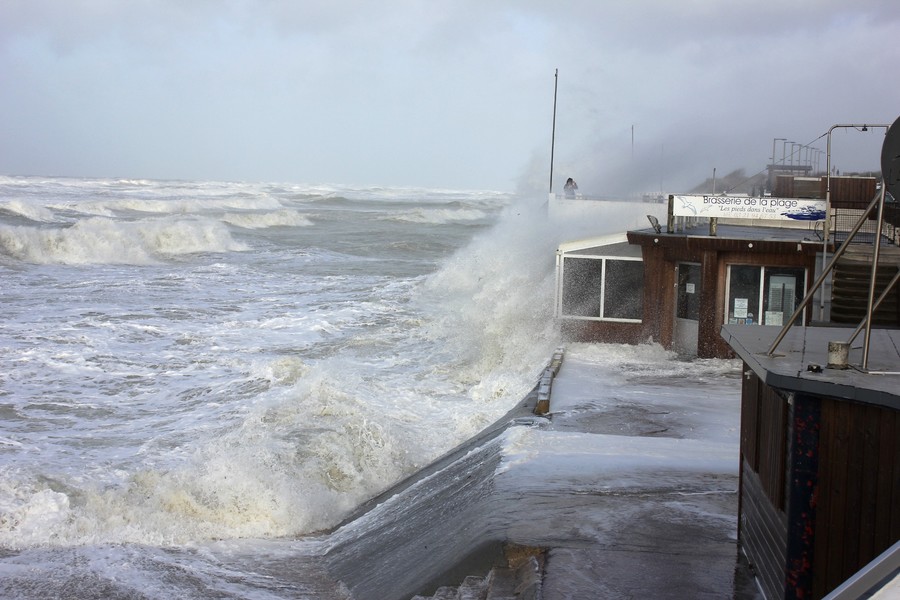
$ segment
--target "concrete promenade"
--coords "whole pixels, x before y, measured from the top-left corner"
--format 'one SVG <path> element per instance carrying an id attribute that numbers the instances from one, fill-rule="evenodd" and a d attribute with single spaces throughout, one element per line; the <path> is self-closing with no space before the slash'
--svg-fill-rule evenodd
<path id="1" fill-rule="evenodd" d="M 739 417 L 740 382 L 738 378 L 691 381 L 690 377 L 670 379 L 639 376 L 622 389 L 620 380 L 607 385 L 608 369 L 576 349 L 569 349 L 551 388 L 550 424 L 538 434 L 546 451 L 538 460 L 552 460 L 558 492 L 548 513 L 535 517 L 551 519 L 541 527 L 562 532 L 556 540 L 544 539 L 547 555 L 542 590 L 544 600 L 586 598 L 761 599 L 746 564 L 739 560 L 737 545 Z M 518 484 L 528 487 L 527 474 Z"/>

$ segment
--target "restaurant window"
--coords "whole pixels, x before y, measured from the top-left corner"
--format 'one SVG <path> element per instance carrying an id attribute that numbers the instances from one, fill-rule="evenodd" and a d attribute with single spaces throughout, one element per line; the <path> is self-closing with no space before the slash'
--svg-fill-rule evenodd
<path id="1" fill-rule="evenodd" d="M 804 268 L 792 268 L 745 265 L 730 265 L 728 269 L 728 289 L 726 323 L 733 324 L 759 324 L 773 326 L 781 326 L 785 324 L 796 309 L 805 292 L 806 285 Z M 796 324 L 802 324 L 802 319 Z"/>
<path id="2" fill-rule="evenodd" d="M 562 279 L 560 293 L 560 317 L 631 322 L 640 322 L 642 318 L 643 272 L 643 262 L 639 259 L 627 259 L 608 257 L 587 257 L 565 256 L 562 262 Z"/>

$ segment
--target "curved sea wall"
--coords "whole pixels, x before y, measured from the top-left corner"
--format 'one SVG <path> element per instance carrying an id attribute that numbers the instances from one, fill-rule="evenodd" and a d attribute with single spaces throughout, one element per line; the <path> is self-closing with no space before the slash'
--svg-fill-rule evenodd
<path id="1" fill-rule="evenodd" d="M 495 474 L 502 461 L 505 434 L 509 429 L 536 426 L 546 420 L 533 415 L 539 392 L 539 384 L 516 408 L 488 429 L 422 470 L 366 504 L 331 533 L 325 557 L 325 565 L 330 575 L 344 584 L 355 600 L 386 600 L 407 598 L 416 593 L 429 592 L 441 585 L 457 583 L 471 573 L 485 572 L 502 559 L 506 520 L 503 503 L 496 497 Z"/>

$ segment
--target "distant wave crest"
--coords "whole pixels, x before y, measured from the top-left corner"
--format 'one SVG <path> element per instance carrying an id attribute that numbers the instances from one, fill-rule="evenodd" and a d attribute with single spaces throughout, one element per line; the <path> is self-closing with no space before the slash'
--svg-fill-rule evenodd
<path id="1" fill-rule="evenodd" d="M 123 222 L 101 217 L 92 217 L 65 228 L 50 228 L 19 226 L 0 226 L 0 252 L 24 262 L 39 264 L 154 264 L 175 256 L 206 252 L 246 251 L 246 246 L 233 240 L 226 226 L 221 222 L 210 219 L 164 219 Z"/>
<path id="2" fill-rule="evenodd" d="M 229 210 L 277 210 L 282 206 L 278 200 L 267 196 L 259 195 L 249 197 L 239 196 L 203 198 L 190 197 L 177 199 L 163 198 L 133 198 L 127 197 L 103 198 L 51 206 L 53 208 L 90 215 L 105 215 L 138 213 L 162 215 L 173 215 L 200 214 L 213 215 Z"/>
<path id="3" fill-rule="evenodd" d="M 51 211 L 41 206 L 31 204 L 18 200 L 11 200 L 6 202 L 0 203 L 0 212 L 4 212 L 12 215 L 24 217 L 30 220 L 38 222 L 52 222 L 57 221 Z"/>
<path id="4" fill-rule="evenodd" d="M 406 222 L 428 224 L 438 224 L 463 223 L 467 222 L 480 221 L 488 218 L 488 213 L 484 210 L 473 208 L 460 209 L 444 208 L 422 208 L 411 211 L 400 213 L 391 218 Z"/>
<path id="5" fill-rule="evenodd" d="M 300 227 L 311 226 L 313 223 L 307 217 L 294 210 L 284 209 L 273 212 L 259 213 L 260 212 L 246 213 L 228 213 L 222 218 L 225 222 L 235 226 L 250 229 L 262 229 L 272 227 Z"/>

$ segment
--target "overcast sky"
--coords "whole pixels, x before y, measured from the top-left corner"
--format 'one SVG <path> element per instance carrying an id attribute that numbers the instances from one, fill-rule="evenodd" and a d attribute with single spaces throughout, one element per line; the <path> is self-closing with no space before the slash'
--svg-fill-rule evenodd
<path id="1" fill-rule="evenodd" d="M 572 175 L 585 192 L 680 191 L 711 176 L 742 168 L 750 175 L 766 167 L 776 137 L 826 150 L 825 132 L 834 124 L 891 123 L 900 115 L 900 3 L 896 0 L 763 0 L 740 2 L 725 0 L 61 0 L 0 0 L 0 174 L 367 184 L 547 191 L 549 177 L 555 69 L 559 69 L 554 188 Z M 841 170 L 878 169 L 884 130 L 864 132 L 841 128 L 832 135 L 832 161 Z M 780 161 L 785 145 L 779 140 L 775 154 Z"/>

